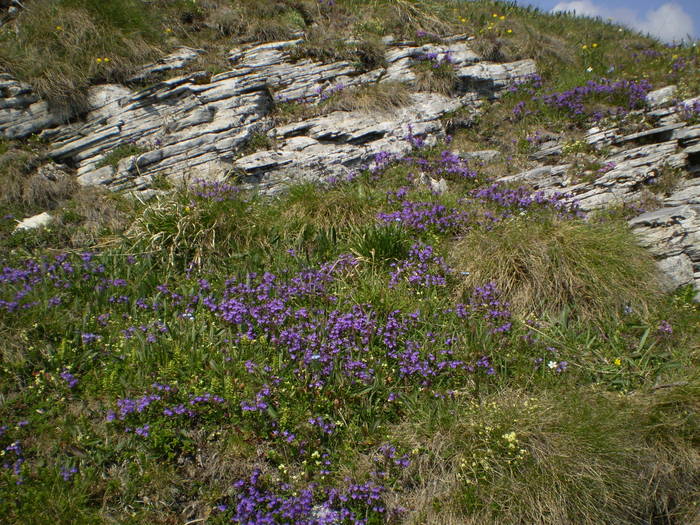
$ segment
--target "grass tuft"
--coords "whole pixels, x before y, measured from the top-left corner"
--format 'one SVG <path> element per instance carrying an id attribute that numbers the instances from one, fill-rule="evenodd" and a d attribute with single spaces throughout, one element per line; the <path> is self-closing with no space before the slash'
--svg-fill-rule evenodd
<path id="1" fill-rule="evenodd" d="M 462 272 L 469 272 L 462 284 L 464 291 L 477 283 L 494 281 L 517 313 L 524 315 L 558 314 L 565 309 L 571 309 L 575 316 L 588 320 L 601 320 L 618 313 L 625 305 L 645 312 L 658 290 L 658 283 L 654 263 L 649 253 L 637 245 L 631 233 L 622 224 L 610 222 L 598 224 L 544 217 L 540 219 L 531 217 L 512 219 L 488 231 L 474 230 L 458 241 L 451 252 L 452 263 Z"/>

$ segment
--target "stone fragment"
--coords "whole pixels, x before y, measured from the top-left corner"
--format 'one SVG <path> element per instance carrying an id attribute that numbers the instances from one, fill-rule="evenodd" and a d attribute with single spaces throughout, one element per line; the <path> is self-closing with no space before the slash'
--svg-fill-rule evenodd
<path id="1" fill-rule="evenodd" d="M 43 213 L 24 219 L 18 223 L 14 230 L 15 233 L 19 231 L 35 229 L 48 226 L 53 220 L 53 218 L 48 212 L 43 212 Z"/>
<path id="2" fill-rule="evenodd" d="M 646 93 L 646 104 L 653 108 L 661 106 L 672 102 L 675 98 L 677 91 L 677 86 L 671 85 Z"/>

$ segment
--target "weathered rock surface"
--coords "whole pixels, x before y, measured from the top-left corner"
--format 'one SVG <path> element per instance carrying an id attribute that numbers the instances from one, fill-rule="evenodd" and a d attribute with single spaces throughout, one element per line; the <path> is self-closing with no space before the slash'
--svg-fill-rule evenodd
<path id="1" fill-rule="evenodd" d="M 15 232 L 34 229 L 47 226 L 53 221 L 53 217 L 47 212 L 43 212 L 43 213 L 27 218 L 19 222 L 15 228 Z"/>
<path id="2" fill-rule="evenodd" d="M 432 140 L 445 132 L 439 117 L 466 104 L 477 109 L 480 98 L 497 96 L 499 91 L 518 79 L 535 72 L 534 62 L 526 60 L 508 64 L 482 63 L 464 39 L 457 38 L 443 45 L 400 43 L 390 47 L 386 55 L 387 67 L 365 72 L 348 62 L 322 63 L 304 59 L 295 62 L 291 56 L 301 39 L 236 48 L 227 55 L 232 70 L 212 76 L 202 72 L 171 78 L 139 92 L 120 85 L 95 86 L 89 93 L 90 110 L 81 121 L 64 126 L 48 106 L 33 95 L 30 87 L 3 75 L 0 79 L 0 135 L 10 138 L 22 138 L 37 133 L 52 143 L 50 158 L 75 168 L 81 185 L 105 185 L 113 190 L 146 191 L 155 176 L 171 179 L 221 177 L 233 170 L 250 183 L 261 184 L 272 192 L 285 182 L 302 176 L 314 179 L 345 175 L 367 162 L 381 149 L 401 154 L 411 147 L 404 139 L 409 133 Z M 364 84 L 399 80 L 412 82 L 411 66 L 428 55 L 439 58 L 447 56 L 454 66 L 462 95 L 456 99 L 432 93 L 414 93 L 408 106 L 381 115 L 344 112 L 340 111 L 277 128 L 271 114 L 277 102 L 315 103 L 326 93 Z M 157 63 L 145 66 L 130 80 L 139 82 L 185 67 L 196 60 L 201 51 L 183 47 Z M 276 149 L 240 157 L 240 153 L 253 136 L 263 133 L 275 138 Z M 114 149 L 130 144 L 144 152 L 114 160 Z"/>
<path id="3" fill-rule="evenodd" d="M 547 193 L 561 192 L 571 194 L 570 201 L 576 200 L 584 212 L 617 205 L 648 206 L 650 202 L 654 210 L 645 212 L 628 222 L 642 244 L 650 249 L 667 279 L 668 289 L 694 283 L 700 301 L 700 125 L 690 125 L 683 121 L 682 105 L 692 103 L 694 99 L 659 110 L 655 109 L 649 115 L 655 114 L 660 126 L 632 134 L 623 134 L 617 128 L 607 129 L 592 128 L 587 135 L 587 143 L 600 150 L 604 148 L 611 153 L 599 159 L 605 168 L 592 177 L 582 178 L 573 164 L 548 165 L 499 179 L 503 182 L 526 183 Z M 676 88 L 671 87 L 649 93 L 652 106 L 669 104 Z M 554 155 L 558 152 L 551 148 L 539 152 L 545 156 Z"/>

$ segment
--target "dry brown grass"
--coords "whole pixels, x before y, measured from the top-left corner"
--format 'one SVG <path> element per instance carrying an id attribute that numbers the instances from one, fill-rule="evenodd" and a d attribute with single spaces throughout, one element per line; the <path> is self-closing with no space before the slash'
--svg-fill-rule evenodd
<path id="1" fill-rule="evenodd" d="M 12 203 L 22 200 L 27 179 L 32 171 L 38 164 L 38 157 L 34 154 L 27 151 L 16 149 L 10 149 L 0 156 L 0 183 L 2 186 L 2 192 L 0 192 L 0 203 Z"/>
<path id="2" fill-rule="evenodd" d="M 79 227 L 71 235 L 70 244 L 75 247 L 85 246 L 106 245 L 116 243 L 120 234 L 125 231 L 132 222 L 134 213 L 135 203 L 129 201 L 100 187 L 83 187 L 76 192 L 67 207 L 71 212 L 79 217 Z"/>
<path id="3" fill-rule="evenodd" d="M 391 504 L 412 510 L 404 518 L 409 524 L 488 524 L 517 523 L 601 525 L 629 525 L 643 523 L 686 524 L 696 511 L 693 505 L 699 496 L 700 455 L 692 444 L 693 418 L 698 412 L 696 384 L 664 394 L 652 393 L 640 398 L 625 398 L 593 392 L 540 392 L 535 396 L 519 390 L 504 389 L 489 395 L 477 402 L 464 399 L 417 418 L 406 416 L 406 422 L 395 427 L 392 433 L 407 450 L 415 450 L 410 467 L 403 472 Z M 653 417 L 666 425 L 655 434 L 649 432 Z M 678 405 L 679 417 L 674 417 L 667 405 L 669 395 Z M 512 432 L 517 446 L 512 450 L 504 437 Z"/>
<path id="4" fill-rule="evenodd" d="M 31 207 L 50 208 L 56 207 L 60 202 L 70 198 L 77 190 L 78 186 L 73 175 L 62 169 L 54 165 L 49 165 L 38 171 L 26 179 L 23 189 L 22 198 L 23 202 Z"/>
<path id="5" fill-rule="evenodd" d="M 210 1 L 200 7 L 204 11 L 203 24 L 216 30 L 220 36 L 232 38 L 242 42 L 282 40 L 290 38 L 295 30 L 304 28 L 308 7 L 304 2 L 294 2 L 274 0 L 263 2 L 255 0 L 241 0 L 234 3 L 218 1 L 214 2 Z"/>
<path id="6" fill-rule="evenodd" d="M 455 92 L 457 85 L 457 77 L 453 67 L 449 64 L 442 64 L 437 67 L 433 67 L 432 62 L 421 63 L 414 67 L 414 71 L 416 76 L 415 85 L 418 91 L 439 93 L 445 95 L 451 95 Z"/>
<path id="7" fill-rule="evenodd" d="M 411 91 L 405 84 L 398 82 L 384 82 L 350 88 L 330 98 L 326 104 L 322 104 L 322 108 L 326 111 L 355 111 L 371 113 L 390 113 L 396 109 L 408 105 L 411 100 Z"/>
<path id="8" fill-rule="evenodd" d="M 86 110 L 86 89 L 94 83 L 122 81 L 139 65 L 158 56 L 161 51 L 136 31 L 130 34 L 106 23 L 86 9 L 61 6 L 60 12 L 53 2 L 39 0 L 28 4 L 16 23 L 16 34 L 11 38 L 5 37 L 0 42 L 0 68 L 30 82 L 40 96 L 49 102 L 55 110 L 64 114 L 67 119 Z M 108 62 L 98 60 L 108 58 Z"/>
<path id="9" fill-rule="evenodd" d="M 451 252 L 452 263 L 460 271 L 469 273 L 462 283 L 461 290 L 465 291 L 487 282 L 495 282 L 511 305 L 514 311 L 523 316 L 549 314 L 558 315 L 563 309 L 571 309 L 574 315 L 586 320 L 601 320 L 617 313 L 626 304 L 645 313 L 651 300 L 659 292 L 657 272 L 651 255 L 637 244 L 633 237 L 625 227 L 615 223 L 590 224 L 580 221 L 526 217 L 522 220 L 515 218 L 497 226 L 492 231 L 473 231 L 458 241 Z"/>

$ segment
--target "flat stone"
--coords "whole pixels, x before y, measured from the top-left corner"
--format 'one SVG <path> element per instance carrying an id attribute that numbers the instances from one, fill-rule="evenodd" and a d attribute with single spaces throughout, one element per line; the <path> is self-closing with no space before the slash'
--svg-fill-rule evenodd
<path id="1" fill-rule="evenodd" d="M 48 226 L 54 219 L 49 213 L 43 211 L 43 213 L 24 219 L 18 223 L 14 230 L 16 232 L 26 230 L 30 230 Z"/>
<path id="2" fill-rule="evenodd" d="M 492 162 L 501 157 L 500 151 L 496 150 L 479 150 L 481 151 L 463 152 L 455 152 L 462 158 L 468 161 L 476 161 L 484 163 Z"/>
<path id="3" fill-rule="evenodd" d="M 677 86 L 671 85 L 646 93 L 646 104 L 653 108 L 670 103 L 674 100 L 677 92 Z"/>

